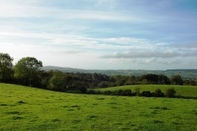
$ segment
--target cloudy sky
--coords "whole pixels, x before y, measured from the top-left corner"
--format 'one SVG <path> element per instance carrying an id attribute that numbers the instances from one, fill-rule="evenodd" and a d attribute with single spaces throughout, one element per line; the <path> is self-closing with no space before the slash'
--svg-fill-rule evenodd
<path id="1" fill-rule="evenodd" d="M 161 69 L 161 70 L 178 68 L 185 69 L 193 68 L 197 69 L 197 0 L 0 0 L 0 52 L 10 54 L 14 59 L 14 64 L 20 59 L 27 56 L 34 57 L 42 61 L 44 66 L 50 65 L 66 67 L 89 69 Z"/>

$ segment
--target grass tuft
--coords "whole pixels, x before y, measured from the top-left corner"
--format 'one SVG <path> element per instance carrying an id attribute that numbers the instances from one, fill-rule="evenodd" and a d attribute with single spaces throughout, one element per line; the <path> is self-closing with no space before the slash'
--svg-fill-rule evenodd
<path id="1" fill-rule="evenodd" d="M 81 106 L 75 105 L 71 106 L 71 107 L 75 108 L 79 108 Z"/>
<path id="2" fill-rule="evenodd" d="M 4 103 L 0 104 L 0 106 L 9 106 L 6 104 L 2 104 Z"/>
<path id="3" fill-rule="evenodd" d="M 25 102 L 21 100 L 20 100 L 15 103 L 17 104 L 25 104 Z"/>
<path id="4" fill-rule="evenodd" d="M 63 108 L 68 108 L 68 106 L 63 106 Z"/>
<path id="5" fill-rule="evenodd" d="M 62 121 L 57 118 L 53 119 L 52 118 L 51 122 L 59 122 Z"/>
<path id="6" fill-rule="evenodd" d="M 96 98 L 96 100 L 105 100 L 105 98 Z"/>
<path id="7" fill-rule="evenodd" d="M 75 124 L 79 123 L 83 120 L 73 120 L 72 123 Z"/>
<path id="8" fill-rule="evenodd" d="M 113 105 L 118 103 L 116 102 L 110 102 L 107 104 L 113 104 Z"/>
<path id="9" fill-rule="evenodd" d="M 21 113 L 17 111 L 12 111 L 10 112 L 5 113 L 8 114 L 16 114 L 20 115 Z"/>
<path id="10" fill-rule="evenodd" d="M 156 124 L 161 123 L 165 123 L 159 120 L 153 120 L 153 123 Z"/>
<path id="11" fill-rule="evenodd" d="M 18 116 L 14 116 L 13 115 L 12 120 L 20 120 L 24 118 L 19 116 Z"/>
<path id="12" fill-rule="evenodd" d="M 94 115 L 88 115 L 87 118 L 88 120 L 92 119 L 96 119 L 98 117 Z"/>

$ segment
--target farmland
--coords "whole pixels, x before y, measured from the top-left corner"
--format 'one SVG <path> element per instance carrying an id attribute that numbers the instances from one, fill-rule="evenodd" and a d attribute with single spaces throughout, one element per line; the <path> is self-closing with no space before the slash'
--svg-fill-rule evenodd
<path id="1" fill-rule="evenodd" d="M 124 131 L 128 130 L 139 131 L 178 131 L 192 131 L 197 130 L 196 120 L 197 122 L 197 108 L 196 99 L 158 98 L 132 97 L 96 95 L 76 94 L 52 91 L 28 87 L 1 83 L 0 86 L 0 130 L 4 131 L 11 130 L 16 131 L 25 130 L 30 130 L 41 131 L 46 130 L 51 131 L 55 130 L 60 131 L 71 131 L 76 130 L 99 131 L 103 130 L 108 131 Z M 193 91 L 188 91 L 188 87 L 182 86 L 178 91 L 178 86 L 174 87 L 177 92 L 184 96 L 190 97 L 188 96 L 196 97 L 196 87 L 191 87 Z M 149 90 L 156 90 L 153 88 L 158 88 L 153 85 L 145 86 L 140 85 L 141 91 L 143 87 Z M 168 87 L 162 86 L 159 88 L 162 90 Z M 121 88 L 131 88 L 130 86 L 121 87 Z M 113 87 L 113 89 L 120 88 L 120 87 Z"/>
<path id="2" fill-rule="evenodd" d="M 166 90 L 170 88 L 174 88 L 176 91 L 176 95 L 179 96 L 185 97 L 188 98 L 192 98 L 197 99 L 197 87 L 195 86 L 191 86 L 169 85 L 161 85 L 155 84 L 157 85 L 136 85 L 120 86 L 115 87 L 103 88 L 98 88 L 94 90 L 96 91 L 100 91 L 102 92 L 107 91 L 111 90 L 109 91 L 114 91 L 122 89 L 123 90 L 129 89 L 133 91 L 134 92 L 136 88 L 139 88 L 141 92 L 144 91 L 149 91 L 153 92 L 157 89 L 161 89 L 161 91 L 165 93 Z"/>

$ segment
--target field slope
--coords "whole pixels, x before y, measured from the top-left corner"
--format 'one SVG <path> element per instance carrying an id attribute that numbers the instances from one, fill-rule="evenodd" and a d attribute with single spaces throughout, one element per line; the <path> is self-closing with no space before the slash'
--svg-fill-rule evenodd
<path id="1" fill-rule="evenodd" d="M 17 131 L 23 130 L 25 131 L 29 130 L 42 131 L 46 130 L 49 131 L 80 131 L 84 130 L 89 131 L 159 131 L 193 131 L 197 130 L 197 102 L 193 99 L 182 99 L 160 98 L 127 97 L 106 96 L 98 95 L 92 95 L 72 94 L 56 92 L 21 86 L 5 84 L 0 84 L 0 131 L 8 130 Z"/>

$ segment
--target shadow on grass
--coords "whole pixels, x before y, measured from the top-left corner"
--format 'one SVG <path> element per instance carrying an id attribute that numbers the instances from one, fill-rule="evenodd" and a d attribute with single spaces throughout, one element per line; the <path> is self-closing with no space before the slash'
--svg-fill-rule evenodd
<path id="1" fill-rule="evenodd" d="M 9 106 L 6 104 L 2 104 L 4 103 L 0 104 L 0 106 Z"/>
<path id="2" fill-rule="evenodd" d="M 17 116 L 13 116 L 12 119 L 14 120 L 18 120 L 23 119 L 23 117 Z"/>
<path id="3" fill-rule="evenodd" d="M 176 96 L 173 98 L 177 98 L 188 99 L 197 99 L 197 97 L 184 96 Z"/>

